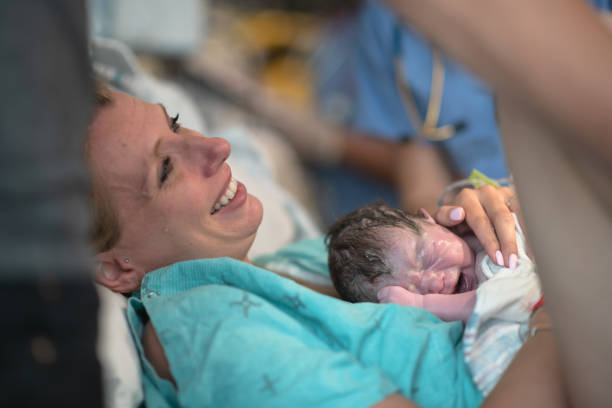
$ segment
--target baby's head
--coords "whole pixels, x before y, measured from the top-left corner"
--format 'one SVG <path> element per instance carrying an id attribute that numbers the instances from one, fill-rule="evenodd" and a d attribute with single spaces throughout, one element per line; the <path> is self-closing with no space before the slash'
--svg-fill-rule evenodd
<path id="1" fill-rule="evenodd" d="M 422 294 L 435 293 L 449 294 L 462 292 L 473 289 L 475 284 L 473 277 L 474 255 L 464 240 L 435 222 L 424 209 L 419 216 L 381 204 L 375 204 L 357 209 L 335 223 L 330 229 L 327 238 L 330 274 L 335 287 L 342 298 L 352 302 L 378 302 L 377 292 L 385 286 L 401 286 L 413 292 Z"/>

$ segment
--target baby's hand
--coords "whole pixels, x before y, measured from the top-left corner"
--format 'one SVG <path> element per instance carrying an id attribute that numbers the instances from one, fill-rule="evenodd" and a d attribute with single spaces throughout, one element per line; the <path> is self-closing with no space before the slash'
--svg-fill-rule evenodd
<path id="1" fill-rule="evenodd" d="M 427 310 L 444 321 L 466 321 L 473 312 L 476 300 L 476 290 L 466 292 L 458 294 L 434 294 L 422 295 L 411 292 L 404 288 L 399 286 L 386 286 L 378 291 L 377 296 L 380 303 L 392 303 L 407 306 L 412 306 Z"/>
<path id="2" fill-rule="evenodd" d="M 416 307 L 423 308 L 423 304 L 424 296 L 416 293 L 411 292 L 403 287 L 397 286 L 386 286 L 379 290 L 377 294 L 377 297 L 380 303 L 393 303 L 406 306 L 412 306 Z"/>

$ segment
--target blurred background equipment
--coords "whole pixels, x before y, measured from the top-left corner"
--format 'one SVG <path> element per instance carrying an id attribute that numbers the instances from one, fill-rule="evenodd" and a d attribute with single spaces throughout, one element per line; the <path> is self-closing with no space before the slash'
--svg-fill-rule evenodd
<path id="1" fill-rule="evenodd" d="M 90 29 L 93 35 L 108 38 L 114 38 L 124 43 L 136 52 L 164 57 L 179 58 L 191 53 L 197 48 L 205 33 L 206 27 L 206 20 L 207 2 L 203 0 L 175 0 L 171 1 L 159 0 L 88 0 L 90 19 Z"/>

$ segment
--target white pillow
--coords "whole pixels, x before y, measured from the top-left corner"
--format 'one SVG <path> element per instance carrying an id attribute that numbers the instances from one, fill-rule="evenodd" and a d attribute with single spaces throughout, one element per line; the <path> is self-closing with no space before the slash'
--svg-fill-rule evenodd
<path id="1" fill-rule="evenodd" d="M 98 321 L 98 339 L 96 348 L 102 371 L 103 389 L 105 400 L 105 406 L 111 408 L 116 407 L 129 408 L 139 406 L 143 399 L 140 363 L 138 353 L 128 326 L 126 315 L 127 300 L 124 296 L 113 292 L 99 284 L 95 284 L 100 301 Z"/>

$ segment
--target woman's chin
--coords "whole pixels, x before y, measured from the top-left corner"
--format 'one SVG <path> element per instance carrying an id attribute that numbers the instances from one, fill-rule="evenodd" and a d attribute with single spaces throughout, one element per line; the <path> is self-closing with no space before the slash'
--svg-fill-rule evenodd
<path id="1" fill-rule="evenodd" d="M 249 194 L 248 199 L 249 210 L 253 215 L 254 222 L 256 223 L 256 229 L 258 229 L 262 221 L 263 217 L 263 206 L 260 200 L 256 196 Z"/>

